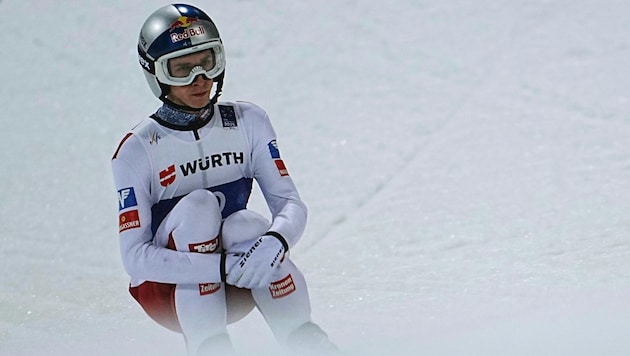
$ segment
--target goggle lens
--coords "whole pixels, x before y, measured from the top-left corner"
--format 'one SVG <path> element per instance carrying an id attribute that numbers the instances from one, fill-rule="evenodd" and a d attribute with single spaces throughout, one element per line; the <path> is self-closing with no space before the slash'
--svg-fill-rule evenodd
<path id="1" fill-rule="evenodd" d="M 225 67 L 225 62 L 223 46 L 220 41 L 212 41 L 167 54 L 157 59 L 155 63 L 155 75 L 157 80 L 161 83 L 174 86 L 183 86 L 191 84 L 199 74 L 203 74 L 209 79 L 213 79 L 222 73 Z"/>
<path id="2" fill-rule="evenodd" d="M 193 70 L 198 67 L 202 68 L 204 72 L 209 72 L 214 68 L 216 64 L 214 51 L 211 48 L 203 51 L 174 58 L 168 60 L 168 69 L 170 77 L 179 78 L 185 78 L 189 76 Z"/>

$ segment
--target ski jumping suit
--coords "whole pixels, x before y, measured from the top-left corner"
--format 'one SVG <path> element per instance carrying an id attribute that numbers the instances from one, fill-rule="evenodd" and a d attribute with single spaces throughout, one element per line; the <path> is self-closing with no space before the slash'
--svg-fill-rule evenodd
<path id="1" fill-rule="evenodd" d="M 152 318 L 165 327 L 184 334 L 189 351 L 194 352 L 206 338 L 227 333 L 226 325 L 246 315 L 253 306 L 252 297 L 279 341 L 284 341 L 289 333 L 298 326 L 310 320 L 310 306 L 306 283 L 302 274 L 287 256 L 268 287 L 251 290 L 239 289 L 222 283 L 221 226 L 225 219 L 246 209 L 254 178 L 259 186 L 270 209 L 272 220 L 267 229 L 281 235 L 291 248 L 297 243 L 305 227 L 307 211 L 285 166 L 276 143 L 276 136 L 267 114 L 254 104 L 242 102 L 220 102 L 207 110 L 186 126 L 176 125 L 163 116 L 184 114 L 165 104 L 152 116 L 142 121 L 123 138 L 112 159 L 113 174 L 119 202 L 119 236 L 122 261 L 130 278 L 130 292 Z"/>

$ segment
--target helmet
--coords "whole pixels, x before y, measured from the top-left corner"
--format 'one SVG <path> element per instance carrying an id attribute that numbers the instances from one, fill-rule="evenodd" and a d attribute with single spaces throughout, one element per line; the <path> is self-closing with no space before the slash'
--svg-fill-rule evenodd
<path id="1" fill-rule="evenodd" d="M 209 16 L 201 10 L 193 6 L 184 4 L 171 4 L 158 9 L 148 17 L 141 29 L 138 40 L 138 58 L 148 83 L 154 95 L 164 102 L 170 86 L 184 86 L 192 83 L 198 75 L 203 74 L 209 79 L 215 79 L 217 86 L 215 93 L 211 101 L 216 102 L 221 90 L 225 68 L 225 57 L 223 45 L 217 28 Z M 209 57 L 201 64 L 189 70 L 174 72 L 169 67 L 169 60 L 201 51 L 208 51 Z"/>

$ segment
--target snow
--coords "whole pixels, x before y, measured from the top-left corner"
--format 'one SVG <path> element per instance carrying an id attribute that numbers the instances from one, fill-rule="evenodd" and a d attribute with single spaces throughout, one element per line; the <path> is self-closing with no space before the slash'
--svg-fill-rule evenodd
<path id="1" fill-rule="evenodd" d="M 630 194 L 627 186 L 630 179 L 630 66 L 630 2 L 619 0 L 475 0 L 321 1 L 316 4 L 286 0 L 199 2 L 217 22 L 226 46 L 229 61 L 223 99 L 252 101 L 265 108 L 274 122 L 282 155 L 310 210 L 308 229 L 291 256 L 308 277 L 314 318 L 348 354 L 508 355 L 630 355 L 627 331 L 630 327 Z M 0 49 L 3 184 L 0 190 L 0 355 L 185 355 L 182 338 L 152 322 L 126 292 L 127 278 L 118 253 L 116 198 L 110 171 L 110 158 L 125 132 L 160 105 L 148 89 L 136 60 L 136 36 L 146 16 L 167 2 L 110 0 L 106 2 L 6 0 L 0 2 L 0 21 L 5 31 Z M 272 353 L 277 349 L 261 317 L 255 313 L 230 328 L 236 346 L 243 354 L 256 351 Z M 250 208 L 267 213 L 259 193 L 255 194 Z"/>

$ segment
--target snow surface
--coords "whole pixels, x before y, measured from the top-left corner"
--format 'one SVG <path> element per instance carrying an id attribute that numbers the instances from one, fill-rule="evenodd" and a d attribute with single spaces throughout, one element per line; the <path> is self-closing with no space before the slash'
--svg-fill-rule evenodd
<path id="1" fill-rule="evenodd" d="M 278 133 L 281 151 L 311 213 L 307 232 L 292 254 L 309 281 L 314 318 L 349 355 L 630 355 L 630 241 L 630 143 L 630 2 L 623 0 L 379 0 L 357 0 L 305 2 L 289 0 L 198 1 L 217 22 L 227 47 L 228 65 L 224 100 L 250 100 L 267 109 Z M 127 280 L 118 253 L 116 198 L 110 171 L 110 157 L 125 132 L 160 105 L 147 87 L 136 59 L 136 37 L 143 20 L 165 1 L 4 0 L 0 2 L 2 130 L 0 148 L 4 168 L 0 193 L 0 355 L 185 355 L 182 338 L 150 321 L 126 292 Z M 255 351 L 272 354 L 277 348 L 261 317 L 255 313 L 230 328 L 236 347 L 244 354 Z M 251 208 L 267 213 L 259 194 L 255 194 Z"/>

